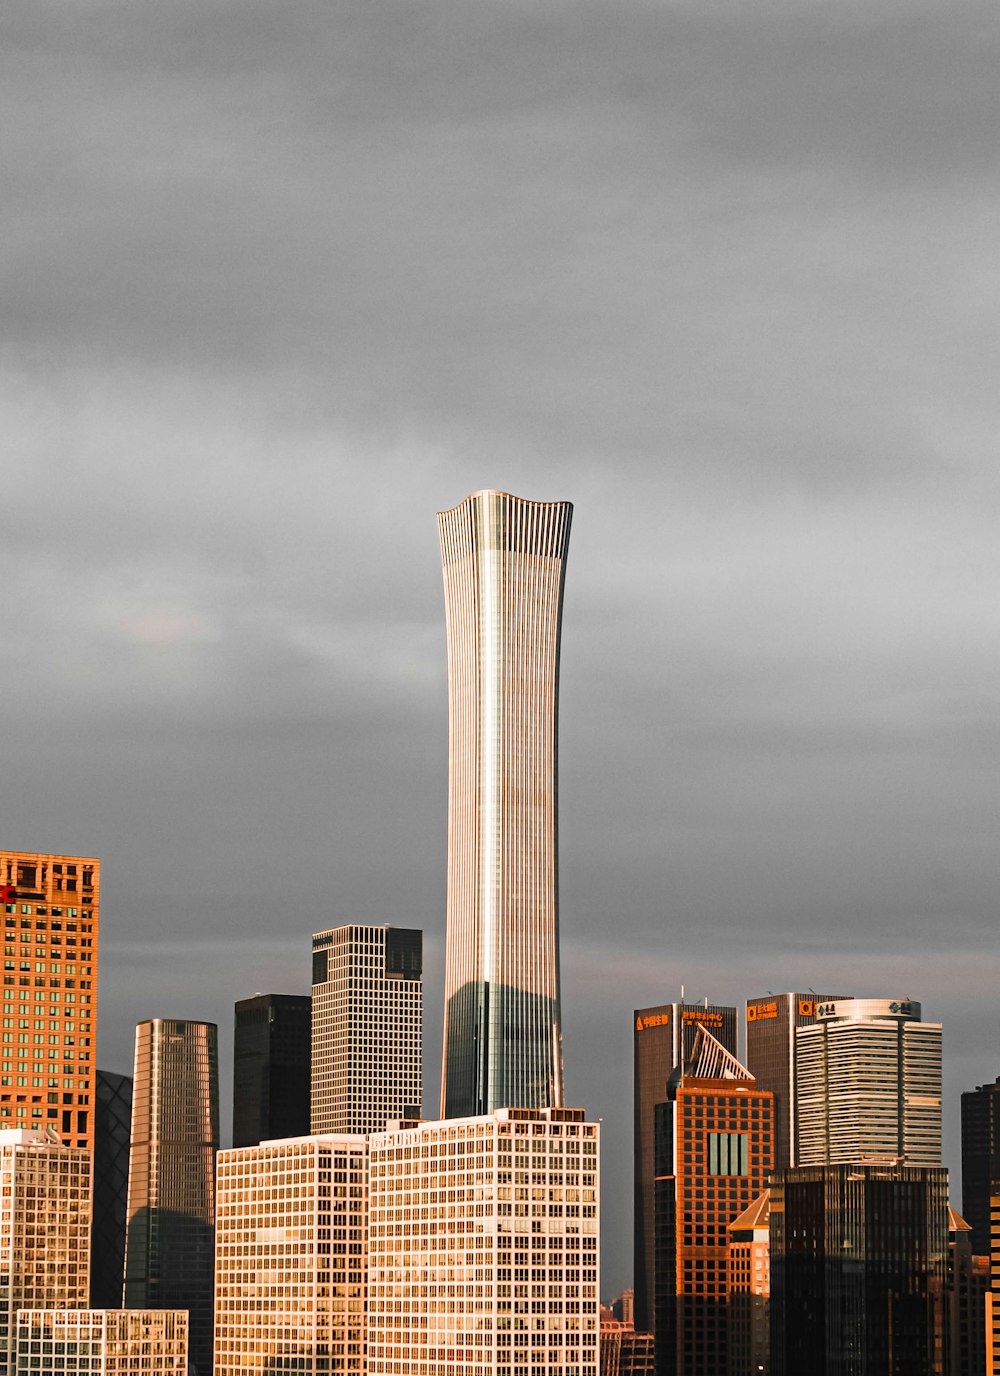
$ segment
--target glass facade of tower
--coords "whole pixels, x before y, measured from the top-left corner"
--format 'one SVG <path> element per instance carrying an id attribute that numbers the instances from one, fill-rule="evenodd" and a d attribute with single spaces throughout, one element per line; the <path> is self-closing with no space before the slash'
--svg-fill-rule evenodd
<path id="1" fill-rule="evenodd" d="M 100 863 L 96 858 L 52 854 L 0 851 L 0 908 L 4 925 L 3 1028 L 0 1046 L 0 1128 L 33 1129 L 54 1127 L 64 1145 L 93 1146 L 98 943 L 99 937 Z"/>
<path id="2" fill-rule="evenodd" d="M 948 1247 L 947 1171 L 942 1168 L 844 1163 L 835 1165 L 801 1166 L 776 1173 L 771 1184 L 771 1252 L 772 1376 L 801 1376 L 805 1371 L 820 1376 L 940 1376 L 944 1369 L 944 1308 Z"/>
<path id="3" fill-rule="evenodd" d="M 121 1304 L 123 1289 L 131 1123 L 132 1081 L 130 1077 L 98 1070 L 96 1083 L 92 1242 L 90 1303 L 94 1309 L 115 1309 Z"/>
<path id="4" fill-rule="evenodd" d="M 505 1106 L 546 1107 L 563 1103 L 558 931 L 557 823 L 557 708 L 563 588 L 572 504 L 528 501 L 495 491 L 481 491 L 438 518 L 444 582 L 449 670 L 449 804 L 447 934 L 442 1110 L 444 1117 L 477 1115 Z"/>
<path id="5" fill-rule="evenodd" d="M 268 1139 L 304 1135 L 310 1131 L 310 1072 L 311 1000 L 308 995 L 262 994 L 235 1003 L 233 1102 L 233 1147 L 243 1147 Z"/>
<path id="6" fill-rule="evenodd" d="M 200 1375 L 211 1372 L 215 1201 L 215 1158 L 219 1143 L 218 1058 L 216 1025 L 156 1018 L 140 1024 L 136 1031 L 124 1296 L 126 1308 L 186 1309 L 190 1312 L 189 1353 Z"/>

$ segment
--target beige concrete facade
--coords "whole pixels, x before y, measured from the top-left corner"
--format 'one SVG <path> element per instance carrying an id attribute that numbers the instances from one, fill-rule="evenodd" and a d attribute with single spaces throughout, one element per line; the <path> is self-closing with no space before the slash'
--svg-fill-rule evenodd
<path id="1" fill-rule="evenodd" d="M 374 1376 L 597 1376 L 599 1360 L 599 1126 L 584 1121 L 580 1109 L 511 1110 L 481 1116 L 404 1126 L 370 1137 L 368 1328 L 368 1374 Z"/>
<path id="2" fill-rule="evenodd" d="M 20 1310 L 18 1313 L 15 1376 L 188 1376 L 187 1313 L 174 1310 Z"/>

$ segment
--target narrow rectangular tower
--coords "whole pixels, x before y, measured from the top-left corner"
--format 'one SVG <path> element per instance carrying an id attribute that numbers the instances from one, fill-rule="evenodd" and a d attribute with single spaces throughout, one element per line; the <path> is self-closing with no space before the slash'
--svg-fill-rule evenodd
<path id="1" fill-rule="evenodd" d="M 4 915 L 3 1017 L 5 1030 L 0 1061 L 0 1128 L 54 1128 L 65 1145 L 93 1147 L 94 1118 L 97 970 L 99 934 L 100 861 L 90 857 L 0 850 L 0 907 Z M 29 1046 L 29 1025 L 34 1035 Z M 44 1027 L 45 1039 L 36 1034 Z"/>
<path id="2" fill-rule="evenodd" d="M 361 1134 L 383 1130 L 390 1120 L 420 1118 L 422 1100 L 422 932 L 415 929 L 349 924 L 313 936 L 311 1132 Z"/>
<path id="3" fill-rule="evenodd" d="M 447 940 L 442 1095 L 443 1117 L 474 1116 L 505 1106 L 548 1107 L 563 1104 L 558 927 L 557 823 L 557 708 L 562 601 L 572 505 L 565 502 L 541 503 L 490 490 L 478 492 L 438 517 L 445 594 L 449 681 L 449 798 Z"/>
<path id="4" fill-rule="evenodd" d="M 189 1310 L 189 1357 L 199 1373 L 211 1372 L 215 1201 L 215 1158 L 219 1143 L 217 1028 L 212 1024 L 156 1018 L 140 1023 L 136 1030 L 125 1268 L 124 1303 L 126 1308 Z"/>

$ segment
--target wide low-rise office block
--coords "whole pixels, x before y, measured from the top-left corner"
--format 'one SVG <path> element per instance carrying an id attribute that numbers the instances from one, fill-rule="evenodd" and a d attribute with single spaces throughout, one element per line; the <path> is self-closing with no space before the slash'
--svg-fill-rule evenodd
<path id="1" fill-rule="evenodd" d="M 188 1376 L 187 1315 L 186 1311 L 158 1310 L 71 1309 L 43 1310 L 20 1310 L 17 1323 L 15 1376 Z"/>
<path id="2" fill-rule="evenodd" d="M 331 1135 L 283 1139 L 220 1152 L 218 1160 L 218 1206 L 216 1239 L 215 1376 L 274 1376 L 284 1372 L 316 1376 L 360 1376 L 364 1373 L 367 1182 L 366 1142 L 363 1136 Z"/>
<path id="3" fill-rule="evenodd" d="M 377 1376 L 598 1376 L 599 1350 L 598 1258 L 599 1254 L 598 1124 L 585 1122 L 582 1110 L 554 1109 L 499 1109 L 485 1116 L 403 1125 L 370 1137 L 368 1373 Z"/>

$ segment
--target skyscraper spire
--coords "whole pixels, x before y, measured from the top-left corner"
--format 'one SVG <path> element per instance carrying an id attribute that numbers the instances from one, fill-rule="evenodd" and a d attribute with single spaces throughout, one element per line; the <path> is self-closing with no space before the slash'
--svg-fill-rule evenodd
<path id="1" fill-rule="evenodd" d="M 438 518 L 444 577 L 449 669 L 449 802 L 446 997 L 441 1114 L 450 1117 L 488 1113 L 499 1107 L 559 1107 L 563 1100 L 558 931 L 557 823 L 557 706 L 562 598 L 572 505 L 534 502 L 491 490 L 477 492 Z"/>

